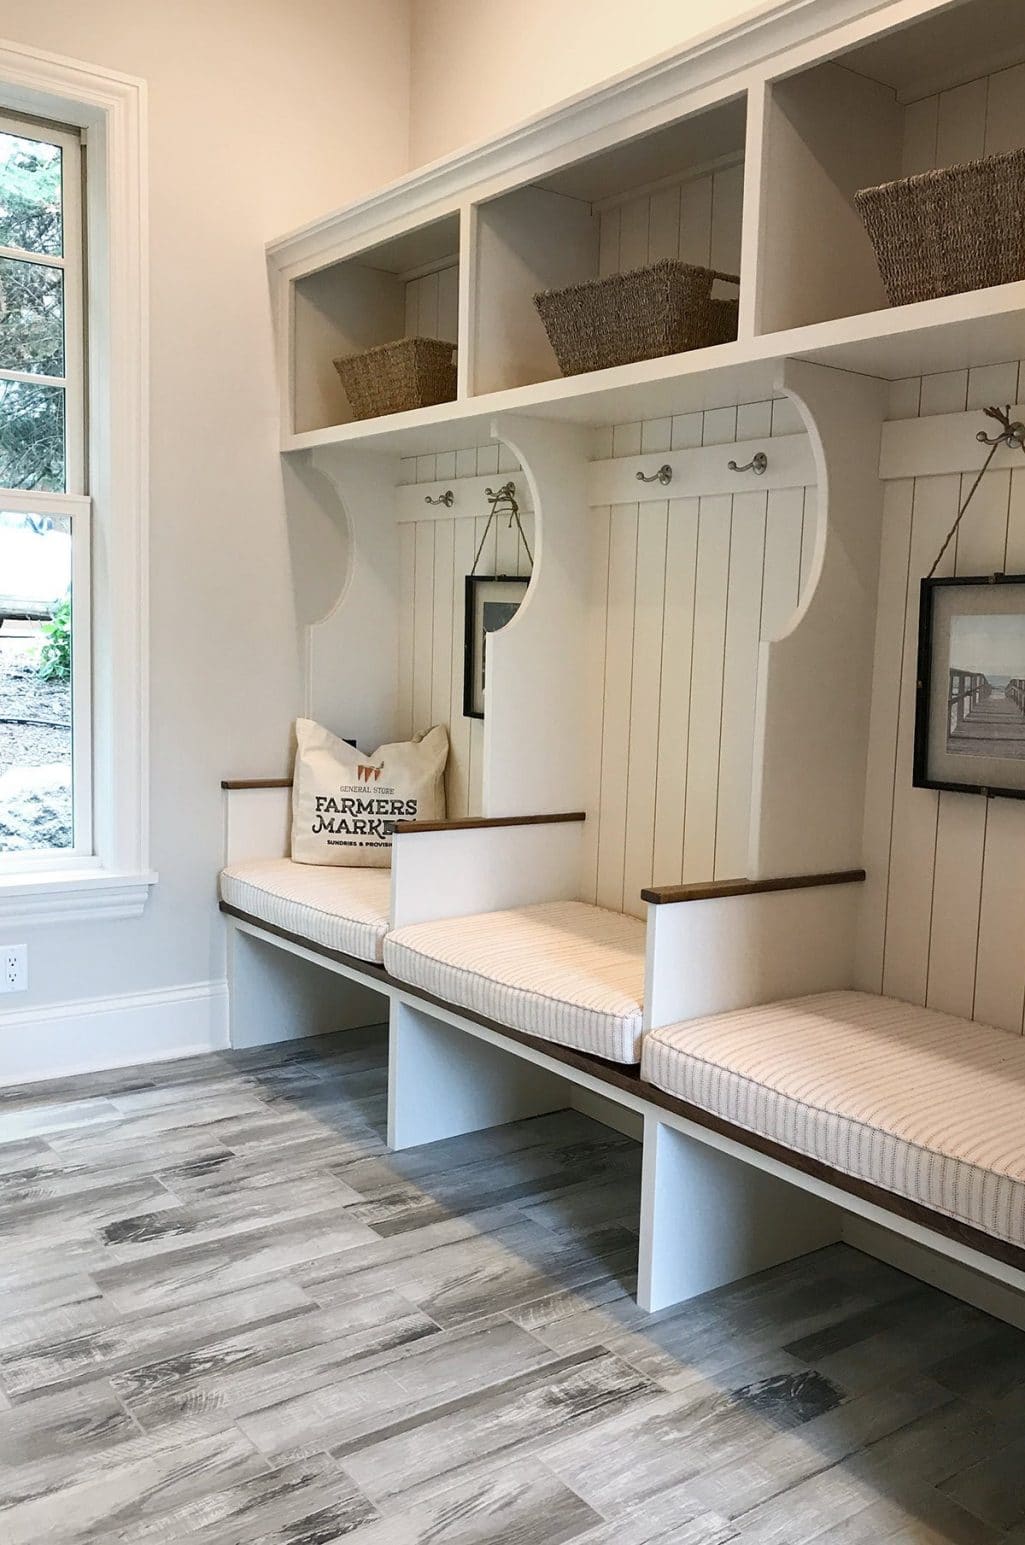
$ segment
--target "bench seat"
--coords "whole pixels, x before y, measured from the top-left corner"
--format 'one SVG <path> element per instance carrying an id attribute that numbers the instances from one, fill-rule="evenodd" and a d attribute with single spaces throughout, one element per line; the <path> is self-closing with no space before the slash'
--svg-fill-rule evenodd
<path id="1" fill-rule="evenodd" d="M 1017 1246 L 1025 1245 L 1025 1039 L 994 1028 L 877 995 L 845 991 L 810 996 L 651 1030 L 643 1046 L 642 1076 L 665 1093 L 791 1150 Z"/>
<path id="2" fill-rule="evenodd" d="M 231 864 L 222 871 L 220 885 L 222 902 L 251 917 L 322 946 L 378 965 L 383 959 L 383 942 L 389 926 L 390 894 L 390 869 L 301 865 L 285 857 Z"/>
<path id="3" fill-rule="evenodd" d="M 388 973 L 409 985 L 501 1025 L 622 1064 L 636 1064 L 640 1059 L 645 953 L 645 926 L 641 919 L 570 900 L 405 926 L 387 935 L 383 959 Z"/>

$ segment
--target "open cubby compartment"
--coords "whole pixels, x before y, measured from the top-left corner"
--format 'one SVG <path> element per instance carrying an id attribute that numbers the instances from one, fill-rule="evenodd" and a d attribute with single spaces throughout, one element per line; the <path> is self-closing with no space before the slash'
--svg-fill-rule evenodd
<path id="1" fill-rule="evenodd" d="M 1025 145 L 1025 41 L 1020 0 L 963 0 L 813 67 L 772 82 L 766 99 L 765 172 L 762 188 L 757 330 L 765 334 L 889 307 L 874 252 L 852 199 L 857 190 Z"/>
<path id="2" fill-rule="evenodd" d="M 739 96 L 557 169 L 534 182 L 479 204 L 476 210 L 476 302 L 473 347 L 473 393 L 480 394 L 559 378 L 560 368 L 532 299 L 538 290 L 558 288 L 643 267 L 662 258 L 676 258 L 729 273 L 740 274 L 747 98 Z"/>
<path id="3" fill-rule="evenodd" d="M 303 275 L 294 280 L 292 313 L 294 432 L 298 434 L 351 422 L 354 417 L 333 362 L 337 358 L 413 335 L 435 337 L 458 344 L 459 214 L 454 212 Z"/>

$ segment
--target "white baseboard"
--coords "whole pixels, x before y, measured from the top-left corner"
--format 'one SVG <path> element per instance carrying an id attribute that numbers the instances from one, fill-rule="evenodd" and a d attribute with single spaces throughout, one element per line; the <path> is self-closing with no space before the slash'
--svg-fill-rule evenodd
<path id="1" fill-rule="evenodd" d="M 1025 1329 L 1025 1295 L 962 1264 L 940 1255 L 890 1230 L 852 1214 L 845 1214 L 842 1237 L 846 1243 L 1019 1329 Z"/>
<path id="2" fill-rule="evenodd" d="M 182 1057 L 225 1049 L 228 1045 L 228 988 L 224 980 L 195 983 L 180 987 L 0 1012 L 0 1087 Z"/>

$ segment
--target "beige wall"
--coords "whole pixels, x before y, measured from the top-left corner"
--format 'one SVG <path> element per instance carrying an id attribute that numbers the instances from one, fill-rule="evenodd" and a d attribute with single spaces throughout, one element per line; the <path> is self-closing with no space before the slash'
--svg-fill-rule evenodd
<path id="1" fill-rule="evenodd" d="M 600 81 L 630 70 L 704 33 L 771 5 L 748 0 L 565 0 L 429 0 L 413 0 L 412 166 L 424 164 L 460 147 L 488 137 Z"/>
<path id="2" fill-rule="evenodd" d="M 287 768 L 290 724 L 302 701 L 288 540 L 283 514 L 264 244 L 267 239 L 396 177 L 407 167 L 409 0 L 64 0 L 3 0 L 0 36 L 147 79 L 150 122 L 152 435 L 152 860 L 161 880 L 142 919 L 18 929 L 30 945 L 30 993 L 6 1003 L 19 1012 L 35 1005 L 223 978 L 223 932 L 214 905 L 222 820 L 218 779 L 227 774 L 278 774 Z"/>

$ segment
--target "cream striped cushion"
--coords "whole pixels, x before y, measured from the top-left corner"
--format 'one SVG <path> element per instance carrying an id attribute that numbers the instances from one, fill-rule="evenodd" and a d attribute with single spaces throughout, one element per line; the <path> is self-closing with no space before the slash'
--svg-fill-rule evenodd
<path id="1" fill-rule="evenodd" d="M 658 1088 L 792 1149 L 1016 1244 L 1025 1245 L 1025 1040 L 1000 1030 L 884 997 L 853 992 L 833 992 L 675 1025 L 650 1032 L 644 1043 L 642 1073 Z"/>
<path id="2" fill-rule="evenodd" d="M 644 964 L 645 926 L 640 919 L 571 900 L 404 927 L 390 933 L 385 943 L 385 966 L 398 979 L 499 1023 L 618 1062 L 635 1064 L 640 1056 Z"/>
<path id="3" fill-rule="evenodd" d="M 246 862 L 223 869 L 220 884 L 222 900 L 253 917 L 318 944 L 371 962 L 381 962 L 383 940 L 388 928 L 390 904 L 390 870 L 377 868 L 348 868 L 294 863 L 290 858 Z"/>

